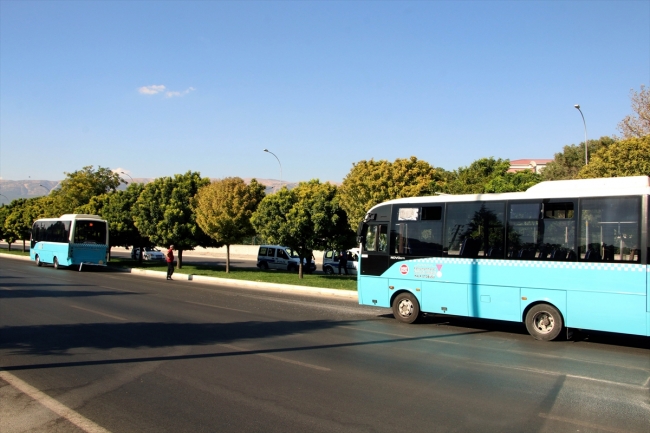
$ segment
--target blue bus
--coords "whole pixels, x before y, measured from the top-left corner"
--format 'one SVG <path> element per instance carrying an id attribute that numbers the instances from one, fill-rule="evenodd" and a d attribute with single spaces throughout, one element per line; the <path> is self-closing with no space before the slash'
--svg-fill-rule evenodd
<path id="1" fill-rule="evenodd" d="M 51 264 L 57 269 L 61 266 L 78 266 L 80 271 L 83 265 L 94 265 L 105 266 L 108 261 L 109 253 L 109 232 L 107 222 L 96 215 L 80 214 L 66 214 L 58 218 L 46 218 L 35 221 L 32 227 L 30 247 L 30 257 L 39 267 L 43 264 Z"/>
<path id="2" fill-rule="evenodd" d="M 521 193 L 465 195 L 445 195 L 396 199 L 382 203 L 369 210 L 359 226 L 358 235 L 361 249 L 358 278 L 359 304 L 392 308 L 395 318 L 406 323 L 415 322 L 423 313 L 463 316 L 525 323 L 528 332 L 537 340 L 553 340 L 570 328 L 605 331 L 650 336 L 649 255 L 650 176 L 541 182 Z"/>

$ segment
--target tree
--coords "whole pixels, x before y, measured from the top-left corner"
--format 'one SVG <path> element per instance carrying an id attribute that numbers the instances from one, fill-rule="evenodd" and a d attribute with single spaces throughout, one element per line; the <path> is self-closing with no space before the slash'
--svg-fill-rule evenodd
<path id="1" fill-rule="evenodd" d="M 87 166 L 80 170 L 70 173 L 66 173 L 66 178 L 60 183 L 60 189 L 53 190 L 50 194 L 55 200 L 57 209 L 60 215 L 66 213 L 73 213 L 78 208 L 90 202 L 93 197 L 101 195 L 111 191 L 115 191 L 119 185 L 123 182 L 117 173 L 112 172 L 110 169 L 99 166 L 97 170 L 93 170 L 93 166 Z"/>
<path id="2" fill-rule="evenodd" d="M 9 236 L 5 228 L 5 223 L 11 211 L 10 205 L 1 204 L 0 207 L 0 239 L 7 240 Z M 8 242 L 8 249 L 11 249 L 11 243 Z"/>
<path id="3" fill-rule="evenodd" d="M 244 238 L 255 235 L 255 231 L 250 221 L 251 216 L 264 197 L 264 186 L 253 179 L 248 186 L 240 177 L 232 177 L 215 181 L 208 185 L 201 187 L 191 203 L 196 216 L 196 222 L 202 230 L 219 244 L 226 244 L 226 273 L 229 273 L 230 257 L 230 245 L 242 242 Z"/>
<path id="4" fill-rule="evenodd" d="M 507 172 L 502 175 L 494 177 L 487 182 L 484 188 L 484 193 L 494 193 L 517 192 L 525 191 L 532 186 L 542 181 L 542 177 L 541 175 L 528 170 L 522 170 L 524 171 L 512 172 Z"/>
<path id="5" fill-rule="evenodd" d="M 650 90 L 641 85 L 640 93 L 633 90 L 630 91 L 630 97 L 632 105 L 632 108 L 635 114 L 626 116 L 618 125 L 619 131 L 623 134 L 623 138 L 640 138 L 644 136 L 650 135 Z"/>
<path id="6" fill-rule="evenodd" d="M 290 247 L 297 252 L 300 258 L 299 278 L 303 278 L 303 263 L 306 258 L 311 258 L 312 250 L 323 249 L 334 246 L 341 248 L 348 248 L 354 244 L 354 233 L 349 226 L 347 215 L 340 205 L 336 186 L 327 183 L 322 184 L 317 180 L 312 180 L 308 182 L 302 182 L 295 188 L 291 190 L 283 188 L 277 193 L 264 198 L 251 218 L 251 223 L 259 234 L 272 243 Z"/>
<path id="7" fill-rule="evenodd" d="M 540 175 L 527 170 L 516 172 L 508 172 L 510 165 L 510 160 L 496 159 L 491 157 L 478 159 L 467 167 L 461 167 L 452 172 L 438 173 L 437 177 L 432 180 L 430 187 L 431 193 L 459 194 L 476 194 L 513 192 L 524 191 L 542 180 Z"/>
<path id="8" fill-rule="evenodd" d="M 3 230 L 6 241 L 10 244 L 18 240 L 23 240 L 23 253 L 27 250 L 25 244 L 26 240 L 30 239 L 33 222 L 39 217 L 39 212 L 38 199 L 18 199 L 13 201 L 7 208 L 7 214 L 3 226 Z"/>
<path id="9" fill-rule="evenodd" d="M 210 183 L 209 178 L 202 178 L 198 172 L 188 171 L 186 174 L 160 178 L 146 185 L 137 199 L 134 211 L 134 221 L 136 227 L 142 235 L 148 237 L 154 244 L 167 246 L 173 244 L 178 252 L 177 268 L 182 268 L 182 254 L 184 250 L 191 250 L 198 246 L 214 246 L 215 242 L 200 229 L 195 220 L 195 215 L 190 205 L 190 201 L 201 187 Z"/>
<path id="10" fill-rule="evenodd" d="M 109 228 L 109 238 L 110 246 L 129 246 L 138 247 L 140 252 L 138 259 L 142 261 L 142 248 L 150 244 L 150 240 L 141 234 L 135 225 L 134 220 L 134 213 L 136 202 L 144 188 L 144 184 L 136 183 L 132 183 L 123 191 L 112 191 L 108 193 L 93 197 L 88 204 L 78 208 L 80 213 L 96 214 L 107 220 Z"/>
<path id="11" fill-rule="evenodd" d="M 619 141 L 601 149 L 594 155 L 589 164 L 580 171 L 578 177 L 583 178 L 613 177 L 634 176 L 643 175 L 650 176 L 650 134 L 640 138 L 634 137 Z"/>
<path id="12" fill-rule="evenodd" d="M 376 161 L 372 160 L 368 161 L 364 160 L 355 163 L 339 188 L 340 206 L 346 211 L 351 227 L 356 230 L 358 223 L 362 221 L 368 209 L 384 201 L 396 198 L 421 196 L 429 193 L 432 179 L 436 179 L 439 170 L 433 167 L 428 163 L 413 156 L 408 159 L 397 159 L 392 163 L 385 160 Z"/>
<path id="13" fill-rule="evenodd" d="M 549 163 L 541 173 L 543 180 L 563 180 L 576 179 L 580 170 L 585 166 L 585 152 L 584 141 L 578 145 L 570 145 L 564 146 L 563 151 L 555 154 L 554 160 Z M 588 140 L 588 157 L 590 160 L 599 149 L 609 146 L 616 141 L 610 137 L 604 136 L 597 140 Z"/>

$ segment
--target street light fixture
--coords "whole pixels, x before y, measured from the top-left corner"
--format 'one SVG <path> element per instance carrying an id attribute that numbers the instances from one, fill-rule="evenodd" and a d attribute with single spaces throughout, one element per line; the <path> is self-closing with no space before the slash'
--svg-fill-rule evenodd
<path id="1" fill-rule="evenodd" d="M 265 152 L 272 154 L 277 160 L 279 164 L 280 168 L 280 185 L 282 188 L 282 166 L 280 161 L 278 157 L 272 152 L 267 149 L 264 149 L 264 153 Z"/>
<path id="2" fill-rule="evenodd" d="M 6 198 L 8 202 L 12 202 L 11 201 L 8 197 L 3 194 L 0 194 L 0 196 L 5 198 L 5 200 Z"/>
<path id="3" fill-rule="evenodd" d="M 48 191 L 48 195 L 51 191 L 51 189 L 41 184 L 39 184 L 39 186 L 44 188 Z"/>
<path id="4" fill-rule="evenodd" d="M 131 180 L 132 183 L 134 183 L 134 181 L 132 177 L 128 174 L 122 171 L 121 174 L 128 176 Z"/>
<path id="5" fill-rule="evenodd" d="M 584 128 L 585 134 L 585 165 L 589 164 L 588 163 L 588 152 L 587 135 L 587 131 L 585 119 L 579 104 L 575 104 L 574 106 L 580 113 L 582 117 L 583 121 Z"/>

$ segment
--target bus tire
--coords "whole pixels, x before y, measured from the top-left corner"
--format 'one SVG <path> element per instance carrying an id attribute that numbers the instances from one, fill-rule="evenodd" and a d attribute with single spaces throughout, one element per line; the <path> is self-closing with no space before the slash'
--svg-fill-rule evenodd
<path id="1" fill-rule="evenodd" d="M 59 263 L 57 258 L 55 256 L 53 259 L 53 266 L 55 269 L 59 269 Z"/>
<path id="2" fill-rule="evenodd" d="M 35 262 L 38 267 L 41 267 L 42 266 L 42 262 L 41 261 L 39 255 L 35 255 Z"/>
<path id="3" fill-rule="evenodd" d="M 564 328 L 563 319 L 559 311 L 551 305 L 543 303 L 534 306 L 526 313 L 526 327 L 530 335 L 537 340 L 546 341 L 550 341 L 556 339 Z"/>
<path id="4" fill-rule="evenodd" d="M 406 323 L 413 323 L 417 321 L 420 316 L 420 308 L 417 299 L 410 292 L 402 292 L 395 297 L 392 304 L 392 308 L 394 316 L 397 320 Z"/>

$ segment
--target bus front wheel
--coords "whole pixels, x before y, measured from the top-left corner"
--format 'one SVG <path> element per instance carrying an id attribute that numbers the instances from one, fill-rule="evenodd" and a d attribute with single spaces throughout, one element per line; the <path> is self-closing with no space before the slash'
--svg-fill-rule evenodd
<path id="1" fill-rule="evenodd" d="M 526 327 L 531 336 L 538 340 L 549 341 L 556 339 L 560 334 L 564 326 L 562 317 L 559 311 L 554 307 L 548 304 L 538 304 L 531 308 L 526 315 Z"/>
<path id="2" fill-rule="evenodd" d="M 53 266 L 55 269 L 59 269 L 59 263 L 57 258 L 55 257 L 54 256 L 53 262 Z"/>
<path id="3" fill-rule="evenodd" d="M 396 319 L 404 323 L 413 323 L 420 317 L 420 309 L 418 301 L 411 293 L 404 292 L 397 295 L 394 299 L 392 305 L 393 314 Z"/>
<path id="4" fill-rule="evenodd" d="M 42 266 L 42 262 L 41 261 L 39 255 L 35 255 L 35 262 L 38 267 L 41 267 Z"/>

